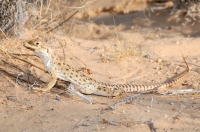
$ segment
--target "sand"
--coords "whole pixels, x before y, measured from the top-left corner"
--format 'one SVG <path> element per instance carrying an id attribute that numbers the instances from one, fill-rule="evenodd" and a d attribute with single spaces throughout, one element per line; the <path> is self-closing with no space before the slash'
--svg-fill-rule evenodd
<path id="1" fill-rule="evenodd" d="M 151 132 L 148 122 L 152 123 L 157 132 L 193 132 L 200 131 L 200 103 L 199 105 L 200 97 L 198 93 L 174 95 L 164 95 L 153 93 L 136 96 L 129 104 L 118 105 L 114 111 L 108 108 L 116 102 L 137 93 L 131 93 L 125 94 L 120 98 L 111 98 L 92 95 L 86 95 L 92 100 L 93 104 L 89 104 L 79 98 L 68 93 L 56 86 L 52 92 L 43 93 L 30 91 L 30 87 L 36 80 L 40 84 L 46 84 L 50 79 L 50 75 L 29 64 L 12 57 L 8 53 L 18 54 L 17 56 L 46 70 L 40 59 L 35 56 L 19 55 L 24 54 L 36 55 L 31 51 L 22 46 L 23 41 L 38 37 L 54 50 L 55 53 L 67 63 L 78 70 L 83 70 L 87 75 L 96 80 L 102 82 L 116 83 L 153 84 L 168 81 L 186 70 L 182 55 L 185 57 L 190 69 L 190 73 L 176 84 L 164 90 L 176 90 L 187 89 L 200 90 L 200 75 L 199 24 L 182 26 L 183 20 L 179 22 L 175 22 L 175 15 L 170 15 L 170 7 L 171 3 L 164 4 L 162 8 L 155 12 L 148 14 L 149 10 L 143 11 L 144 8 L 148 7 L 148 3 L 142 2 L 132 2 L 132 4 L 124 5 L 119 2 L 110 0 L 107 4 L 104 2 L 96 1 L 90 4 L 85 12 L 79 12 L 75 21 L 70 31 L 65 34 L 58 30 L 49 34 L 42 31 L 26 28 L 23 35 L 17 38 L 15 37 L 1 41 L 0 47 L 4 52 L 0 51 L 0 103 L 1 131 L 14 132 L 12 131 L 26 132 L 41 131 L 58 132 L 91 132 L 95 131 L 116 132 Z M 73 21 L 72 20 L 65 25 L 68 32 Z M 90 15 L 90 19 L 85 18 L 86 12 Z M 27 82 L 22 80 L 29 80 L 29 87 Z M 129 12 L 123 12 L 126 8 Z M 155 5 L 154 9 L 159 8 Z"/>

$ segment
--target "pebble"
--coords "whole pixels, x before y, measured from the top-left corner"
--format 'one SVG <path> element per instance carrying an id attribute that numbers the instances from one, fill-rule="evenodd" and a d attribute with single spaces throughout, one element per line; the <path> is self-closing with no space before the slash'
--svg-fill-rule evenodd
<path id="1" fill-rule="evenodd" d="M 149 110 L 144 111 L 147 113 L 148 113 L 151 111 Z"/>
<path id="2" fill-rule="evenodd" d="M 146 59 L 151 59 L 151 56 L 148 54 L 144 56 Z"/>
<path id="3" fill-rule="evenodd" d="M 162 59 L 158 59 L 157 61 L 158 63 L 162 62 Z"/>
<path id="4" fill-rule="evenodd" d="M 156 70 L 162 70 L 162 67 L 156 67 Z"/>
<path id="5" fill-rule="evenodd" d="M 157 72 L 158 75 L 162 74 L 160 73 L 162 72 Z"/>
<path id="6" fill-rule="evenodd" d="M 88 123 L 83 123 L 82 126 L 90 126 L 90 124 Z"/>
<path id="7" fill-rule="evenodd" d="M 154 63 L 154 60 L 150 60 L 151 63 Z"/>

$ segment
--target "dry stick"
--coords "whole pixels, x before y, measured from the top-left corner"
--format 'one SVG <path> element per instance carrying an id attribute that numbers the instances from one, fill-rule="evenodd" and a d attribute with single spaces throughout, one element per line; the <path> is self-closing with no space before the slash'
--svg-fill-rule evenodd
<path id="1" fill-rule="evenodd" d="M 45 72 L 45 73 L 49 73 L 47 71 L 42 68 L 39 67 L 27 61 L 20 58 L 16 56 L 14 56 L 11 54 L 10 53 L 11 56 L 19 60 L 27 63 L 30 64 L 35 67 Z"/>
<path id="2" fill-rule="evenodd" d="M 60 46 L 61 44 L 63 54 L 64 56 L 64 61 L 66 57 L 65 56 L 65 51 L 63 47 L 64 46 L 67 44 L 62 45 L 61 41 L 59 39 L 55 38 L 58 42 L 59 40 Z"/>
<path id="3" fill-rule="evenodd" d="M 40 22 L 45 19 L 49 14 L 47 14 L 41 18 L 40 17 L 40 21 L 37 21 L 35 24 L 34 28 L 37 29 L 39 26 L 44 25 Z M 47 18 L 47 21 L 50 21 L 51 19 L 52 18 Z M 53 10 L 55 9 L 54 7 Z M 45 24 L 45 23 L 44 22 L 44 24 Z"/>
<path id="4" fill-rule="evenodd" d="M 16 82 L 17 84 L 22 85 L 19 81 L 19 77 L 23 75 L 23 72 L 21 72 L 17 75 Z"/>
<path id="5" fill-rule="evenodd" d="M 8 53 L 11 55 L 24 56 L 34 56 L 39 57 L 37 55 L 25 54 L 12 53 Z"/>
<path id="6" fill-rule="evenodd" d="M 15 26 L 15 24 L 10 25 L 7 29 L 6 27 L 5 31 L 7 31 Z"/>
<path id="7" fill-rule="evenodd" d="M 85 67 L 84 69 L 86 69 L 86 65 L 82 60 L 75 56 L 74 57 L 82 63 Z M 79 69 L 78 71 L 80 71 Z"/>
<path id="8" fill-rule="evenodd" d="M 20 79 L 19 74 L 16 74 L 10 73 L 2 68 L 0 68 L 0 71 L 2 71 L 6 74 L 12 77 L 19 79 L 28 83 L 28 85 L 29 89 L 31 86 L 32 88 L 34 84 L 35 85 L 36 82 L 35 82 L 31 85 L 29 84 L 30 82 L 29 83 L 29 78 L 21 78 Z M 6 62 L 8 61 L 2 60 L 4 63 L 9 65 L 19 70 L 28 75 L 30 75 L 30 74 L 23 71 L 24 70 L 19 67 L 13 64 Z M 32 75 L 30 76 L 32 77 L 36 80 L 38 79 Z M 47 83 L 41 80 L 40 81 L 40 82 L 45 83 Z M 20 60 L 25 62 L 27 61 L 22 60 L 18 58 Z M 30 64 L 32 63 L 26 62 Z"/>
<path id="9" fill-rule="evenodd" d="M 13 74 L 8 72 L 2 68 L 0 68 L 0 72 L 1 71 L 8 75 L 12 77 L 17 78 L 17 75 Z M 27 80 L 23 79 L 21 80 L 25 81 Z"/>
<path id="10" fill-rule="evenodd" d="M 40 5 L 40 10 L 39 13 L 40 11 L 40 16 L 42 16 L 42 12 L 43 4 L 41 0 L 40 2 L 41 6 Z"/>
<path id="11" fill-rule="evenodd" d="M 71 31 L 74 24 L 75 18 L 75 16 L 71 24 L 68 34 L 70 34 Z"/>
<path id="12" fill-rule="evenodd" d="M 41 20 L 43 19 L 49 15 L 50 15 L 45 13 L 46 15 L 41 18 L 40 18 L 40 21 L 38 21 L 34 24 L 35 25 L 35 29 L 37 29 L 40 25 L 37 24 L 40 24 Z M 55 8 L 53 8 L 53 11 Z M 34 16 L 32 15 L 32 16 Z M 40 13 L 41 14 L 41 13 Z M 37 25 L 38 25 L 38 26 Z M 37 26 L 37 27 L 36 26 Z"/>
<path id="13" fill-rule="evenodd" d="M 1 28 L 0 29 L 3 34 L 8 40 L 11 44 L 12 42 L 11 41 L 3 31 Z"/>
<path id="14" fill-rule="evenodd" d="M 64 23 L 76 14 L 78 12 L 77 10 L 74 14 L 64 21 L 59 24 L 54 28 L 47 32 L 48 33 L 52 31 L 56 28 L 63 24 Z"/>
<path id="15" fill-rule="evenodd" d="M 52 1 L 55 5 L 55 6 L 60 13 L 60 15 L 56 16 L 54 21 L 56 21 L 56 19 L 58 19 L 62 17 L 64 18 L 64 17 L 67 13 L 72 11 L 76 9 L 74 9 L 70 10 L 65 13 L 64 14 L 63 16 L 62 12 L 58 6 L 54 1 Z M 52 20 L 52 22 L 53 22 L 53 21 Z"/>
<path id="16" fill-rule="evenodd" d="M 147 120 L 149 121 L 139 121 L 129 122 L 131 121 L 127 122 L 124 122 L 110 121 L 106 119 L 103 119 L 103 123 L 110 124 L 108 125 L 113 125 L 117 126 L 121 125 L 126 126 L 123 124 L 130 124 L 130 123 L 134 125 L 137 124 L 147 124 L 149 127 L 151 131 L 152 132 L 156 132 L 156 128 L 155 128 L 153 123 L 152 120 L 152 119 Z"/>
<path id="17" fill-rule="evenodd" d="M 154 125 L 152 121 L 152 118 L 147 121 L 145 121 L 146 125 L 147 123 L 149 127 L 151 131 L 152 132 L 156 132 L 156 127 L 155 129 Z"/>
<path id="18" fill-rule="evenodd" d="M 11 67 L 16 69 L 20 71 L 23 71 L 24 73 L 23 69 L 22 69 L 18 66 L 11 63 L 5 60 L 3 60 L 1 61 L 5 63 L 4 64 L 11 66 Z"/>
<path id="19" fill-rule="evenodd" d="M 30 17 L 29 15 L 29 17 L 26 21 L 22 28 L 26 27 L 27 23 L 30 21 L 33 16 L 32 14 Z"/>
<path id="20" fill-rule="evenodd" d="M 77 10 L 76 12 L 69 17 L 69 18 L 62 22 L 54 28 L 47 32 L 45 33 L 48 33 L 52 31 L 67 21 L 71 18 L 77 13 L 79 12 Z"/>
<path id="21" fill-rule="evenodd" d="M 26 74 L 29 74 L 25 72 L 24 69 L 23 69 L 18 66 L 8 62 L 4 60 L 1 61 L 5 62 L 3 63 L 11 66 L 11 67 L 16 69 Z M 4 69 L 3 68 L 3 70 L 4 70 Z M 9 73 L 9 72 L 8 71 L 8 73 Z M 14 74 L 13 73 L 13 75 L 14 75 Z M 17 77 L 17 76 L 16 75 L 16 77 Z M 34 76 L 34 78 L 35 78 L 35 77 Z"/>
<path id="22" fill-rule="evenodd" d="M 73 131 L 71 132 L 74 132 L 75 128 L 76 128 L 85 120 L 83 119 L 77 123 L 73 128 Z"/>
<path id="23" fill-rule="evenodd" d="M 33 25 L 35 25 L 35 29 L 36 29 L 40 26 L 42 25 L 40 23 L 42 19 L 43 19 L 48 16 L 48 14 L 44 16 L 45 17 L 40 18 L 40 21 L 38 21 Z"/>
<path id="24" fill-rule="evenodd" d="M 73 10 L 70 10 L 63 14 L 61 14 L 55 17 L 54 20 L 52 18 L 53 22 L 52 20 L 51 23 L 46 23 L 46 25 L 48 25 L 56 21 L 67 14 L 67 13 L 72 11 L 76 9 L 71 9 Z M 47 15 L 48 17 L 48 14 L 46 15 L 41 19 L 44 19 Z M 50 18 L 46 21 L 50 21 L 51 19 Z M 54 7 L 54 9 L 55 9 L 55 8 Z M 40 26 L 40 25 L 39 24 L 39 26 Z"/>
<path id="25" fill-rule="evenodd" d="M 17 78 L 25 82 L 29 82 L 30 81 L 25 78 L 20 78 L 17 74 L 11 73 L 7 71 L 2 68 L 0 68 L 0 72 L 1 71 L 5 74 L 11 77 L 15 78 L 19 77 Z M 46 83 L 42 81 L 40 81 L 43 83 Z"/>
<path id="26" fill-rule="evenodd" d="M 157 92 L 158 94 L 165 95 L 172 95 L 185 94 L 191 94 L 196 93 L 196 94 L 200 93 L 200 90 L 190 89 L 183 89 L 179 90 L 173 90 L 165 92 Z"/>
<path id="27" fill-rule="evenodd" d="M 89 1 L 87 2 L 83 5 L 79 7 L 71 7 L 67 6 L 68 8 L 72 8 L 79 9 L 86 7 L 87 5 L 94 2 L 95 1 L 97 0 L 92 0 L 94 1 Z"/>
<path id="28" fill-rule="evenodd" d="M 0 67 L 0 72 L 1 70 L 4 74 L 8 74 L 7 75 L 15 78 L 18 79 L 17 82 L 19 79 L 25 82 L 29 83 L 29 80 L 26 78 L 21 78 L 20 79 L 19 74 L 17 74 L 11 73 Z M 2 60 L 3 62 L 9 65 L 10 65 L 15 68 L 19 70 L 28 75 L 29 75 L 29 74 L 25 72 L 20 68 L 15 65 L 12 64 L 7 62 L 8 61 Z M 33 87 L 31 86 L 35 85 L 35 81 L 32 85 L 28 85 L 28 87 Z M 38 79 L 32 75 L 30 76 L 32 77 L 36 80 Z M 25 61 L 19 58 L 16 58 L 22 61 L 27 62 Z M 40 82 L 45 83 L 47 83 L 41 80 L 40 81 Z M 40 70 L 40 68 L 36 66 L 36 68 L 39 68 Z M 27 63 L 31 64 L 32 66 L 32 64 L 28 62 Z"/>
<path id="29" fill-rule="evenodd" d="M 18 80 L 22 78 L 19 77 L 25 74 L 22 72 L 21 72 L 17 75 L 16 79 L 16 83 L 19 85 L 24 86 L 30 88 L 35 87 L 33 86 L 37 84 L 37 82 L 35 80 L 34 83 L 30 85 L 29 82 L 30 84 L 29 79 L 25 81 L 28 82 L 28 86 L 27 84 L 23 84 Z"/>
<path id="30" fill-rule="evenodd" d="M 51 0 L 50 1 L 50 2 L 47 3 L 49 3 L 46 9 L 46 11 L 45 13 L 46 15 L 49 9 L 51 4 L 51 1 Z"/>
<path id="31" fill-rule="evenodd" d="M 25 22 L 25 24 L 22 26 L 25 27 L 34 15 L 31 15 L 31 16 L 30 15 L 27 21 Z M 38 21 L 34 23 L 34 26 L 37 25 L 41 21 Z M 42 19 L 42 18 L 38 18 L 38 19 Z M 33 23 L 32 23 L 32 26 L 33 26 Z M 44 17 L 43 17 L 44 18 Z"/>
<path id="32" fill-rule="evenodd" d="M 32 14 L 25 23 L 22 28 L 24 28 L 31 19 L 33 16 Z"/>
<path id="33" fill-rule="evenodd" d="M 117 106 L 123 104 L 127 104 L 133 101 L 133 97 L 134 98 L 143 94 L 145 93 L 139 93 L 137 94 L 136 94 L 130 97 L 125 98 L 127 99 L 120 100 L 114 103 L 114 105 L 110 106 L 108 106 L 110 110 L 115 110 Z M 148 93 L 150 92 L 145 92 Z"/>

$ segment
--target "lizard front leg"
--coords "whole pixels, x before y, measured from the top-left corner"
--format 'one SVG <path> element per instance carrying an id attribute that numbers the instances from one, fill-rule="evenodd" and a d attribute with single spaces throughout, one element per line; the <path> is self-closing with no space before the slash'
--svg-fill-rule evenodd
<path id="1" fill-rule="evenodd" d="M 45 92 L 51 90 L 51 87 L 52 89 L 55 84 L 56 84 L 57 78 L 56 72 L 52 71 L 51 74 L 52 79 L 51 80 L 44 88 L 37 88 L 39 87 L 31 88 L 35 91 L 41 91 Z"/>

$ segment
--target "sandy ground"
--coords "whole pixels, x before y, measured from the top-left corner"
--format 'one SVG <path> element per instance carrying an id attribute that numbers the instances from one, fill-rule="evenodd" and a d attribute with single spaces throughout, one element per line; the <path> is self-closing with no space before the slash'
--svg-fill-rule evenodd
<path id="1" fill-rule="evenodd" d="M 85 18 L 86 13 L 77 14 L 77 19 L 68 23 L 67 34 L 57 31 L 58 35 L 54 33 L 47 34 L 43 31 L 26 29 L 25 34 L 19 38 L 14 38 L 6 39 L 0 43 L 0 49 L 9 53 L 15 53 L 18 57 L 34 64 L 44 69 L 40 59 L 35 56 L 19 55 L 20 54 L 27 54 L 34 55 L 33 52 L 23 47 L 22 41 L 38 37 L 44 41 L 50 47 L 67 63 L 78 70 L 85 70 L 85 74 L 101 82 L 120 83 L 153 84 L 168 81 L 183 72 L 186 68 L 181 55 L 185 56 L 191 70 L 190 73 L 179 82 L 167 90 L 188 89 L 200 90 L 200 54 L 199 43 L 200 41 L 199 24 L 182 26 L 180 22 L 175 22 L 176 17 L 173 15 L 169 15 L 170 11 L 167 7 L 171 4 L 163 5 L 163 9 L 150 14 L 142 9 L 147 7 L 148 5 L 142 2 L 138 2 L 126 5 L 111 0 L 107 2 L 91 3 L 88 7 L 90 18 Z M 65 92 L 57 87 L 54 88 L 54 92 L 42 93 L 36 93 L 31 91 L 29 87 L 36 81 L 44 84 L 50 80 L 49 74 L 13 57 L 1 51 L 0 74 L 0 110 L 1 124 L 0 131 L 5 132 L 11 132 L 15 131 L 22 132 L 44 131 L 55 132 L 91 132 L 95 131 L 116 132 L 151 132 L 147 121 L 151 121 L 158 132 L 195 132 L 200 131 L 200 97 L 197 93 L 176 95 L 146 94 L 135 97 L 131 103 L 120 105 L 114 110 L 109 109 L 115 102 L 122 99 L 135 94 L 135 93 L 124 94 L 121 99 L 104 97 L 92 95 L 86 95 L 92 99 L 93 104 L 88 104 L 79 98 Z M 130 10 L 128 13 L 123 13 L 124 7 Z M 30 86 L 29 86 L 22 80 L 29 80 Z"/>

